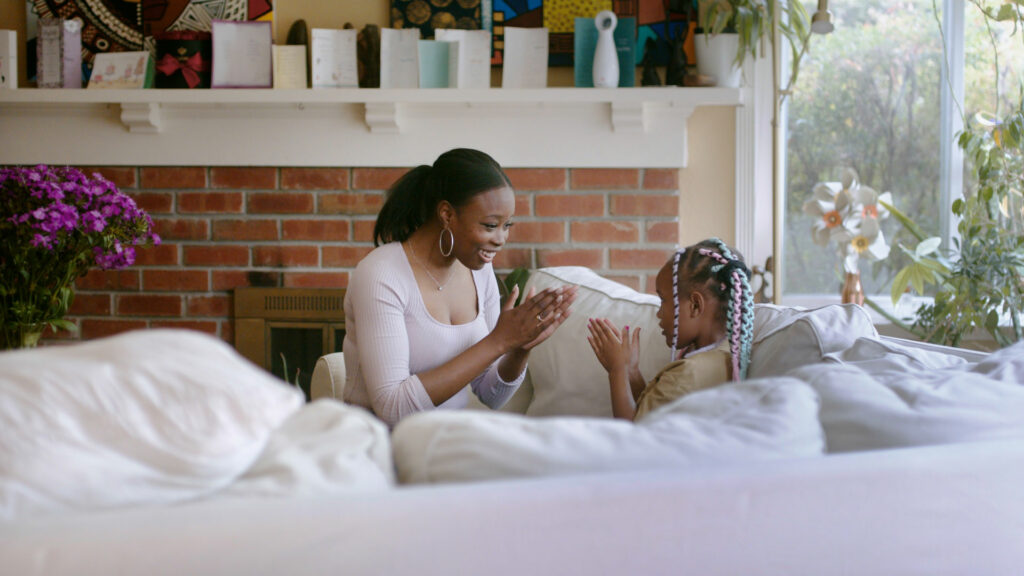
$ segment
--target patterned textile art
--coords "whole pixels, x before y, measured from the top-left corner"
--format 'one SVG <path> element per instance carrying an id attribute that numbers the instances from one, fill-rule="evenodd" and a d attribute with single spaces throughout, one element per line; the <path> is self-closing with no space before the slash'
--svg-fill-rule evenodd
<path id="1" fill-rule="evenodd" d="M 435 28 L 449 28 L 474 30 L 482 28 L 481 6 L 483 2 L 492 2 L 489 0 L 391 0 L 391 27 L 396 29 L 405 28 L 420 28 L 422 39 L 433 39 Z"/>
<path id="2" fill-rule="evenodd" d="M 94 55 L 101 52 L 135 51 L 145 49 L 154 52 L 153 34 L 161 31 L 182 30 L 210 31 L 212 20 L 273 20 L 272 0 L 27 0 L 27 36 L 26 55 L 30 80 L 34 79 L 36 67 L 36 48 L 37 22 L 39 18 L 50 17 L 65 19 L 79 19 L 83 22 L 82 43 L 83 80 L 88 78 Z"/>
<path id="3" fill-rule="evenodd" d="M 180 31 L 184 30 L 206 32 L 211 31 L 212 20 L 253 21 L 273 21 L 272 0 L 142 0 L 142 23 L 146 47 L 152 51 L 154 47 L 153 35 L 165 31 Z"/>
<path id="4" fill-rule="evenodd" d="M 82 57 L 83 79 L 87 79 L 91 68 L 94 55 L 100 52 L 137 51 L 142 49 L 143 44 L 141 18 L 141 6 L 138 0 L 26 0 L 27 23 L 26 44 L 27 67 L 29 79 L 34 80 L 36 68 L 37 19 L 42 18 L 78 19 L 82 21 Z"/>

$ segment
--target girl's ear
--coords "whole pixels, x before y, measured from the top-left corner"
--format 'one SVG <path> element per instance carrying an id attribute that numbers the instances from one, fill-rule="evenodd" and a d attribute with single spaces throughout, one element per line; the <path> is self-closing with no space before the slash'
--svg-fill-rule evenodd
<path id="1" fill-rule="evenodd" d="M 706 303 L 704 296 L 699 290 L 693 290 L 690 295 L 689 300 L 691 313 L 691 317 L 695 318 L 701 316 L 703 313 Z"/>

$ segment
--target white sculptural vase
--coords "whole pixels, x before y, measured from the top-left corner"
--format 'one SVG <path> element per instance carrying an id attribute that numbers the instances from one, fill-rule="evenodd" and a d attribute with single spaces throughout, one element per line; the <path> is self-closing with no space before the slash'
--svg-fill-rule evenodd
<path id="1" fill-rule="evenodd" d="M 598 13 L 595 17 L 594 21 L 598 31 L 598 35 L 593 62 L 592 73 L 594 86 L 604 88 L 617 87 L 619 83 L 619 63 L 613 35 L 617 22 L 617 17 L 612 11 L 606 10 Z"/>

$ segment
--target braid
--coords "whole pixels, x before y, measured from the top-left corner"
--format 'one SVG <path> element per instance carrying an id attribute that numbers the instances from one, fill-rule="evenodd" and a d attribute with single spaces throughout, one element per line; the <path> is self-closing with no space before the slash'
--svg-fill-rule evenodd
<path id="1" fill-rule="evenodd" d="M 696 287 L 702 286 L 720 300 L 725 318 L 725 331 L 729 336 L 733 367 L 733 380 L 745 379 L 752 345 L 753 327 L 753 297 L 748 280 L 750 272 L 739 255 L 735 253 L 721 240 L 713 238 L 697 244 L 698 250 L 690 251 L 683 267 L 687 274 L 683 281 L 684 285 Z"/>
<path id="2" fill-rule="evenodd" d="M 677 353 L 678 341 L 678 334 L 679 312 L 680 308 L 678 296 L 679 291 L 678 286 L 679 268 L 681 256 L 686 253 L 685 249 L 682 251 L 676 251 L 673 258 L 672 281 L 672 294 L 674 306 L 674 310 L 673 331 L 671 353 L 670 359 L 675 362 Z"/>

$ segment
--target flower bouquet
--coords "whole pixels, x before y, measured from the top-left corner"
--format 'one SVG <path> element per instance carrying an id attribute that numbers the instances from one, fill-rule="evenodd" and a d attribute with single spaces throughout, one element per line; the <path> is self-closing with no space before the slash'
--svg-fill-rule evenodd
<path id="1" fill-rule="evenodd" d="M 812 198 L 803 203 L 803 211 L 816 218 L 810 229 L 816 245 L 825 246 L 835 243 L 848 283 L 856 280 L 859 303 L 863 303 L 863 293 L 859 288 L 859 259 L 880 260 L 888 257 L 890 249 L 886 243 L 879 224 L 880 220 L 888 217 L 889 213 L 885 206 L 892 205 L 892 196 L 890 192 L 880 194 L 870 187 L 860 183 L 857 173 L 852 169 L 845 169 L 841 183 L 817 183 L 812 190 Z M 844 303 L 846 298 L 844 289 Z"/>
<path id="2" fill-rule="evenodd" d="M 45 327 L 55 330 L 74 330 L 77 326 L 64 319 L 72 303 L 74 281 L 95 266 L 104 269 L 122 268 L 135 263 L 135 246 L 159 244 L 159 237 L 152 231 L 153 223 L 150 217 L 112 183 L 96 173 L 90 178 L 75 168 L 41 166 L 0 168 L 0 325 L 0 349 L 34 346 Z"/>

